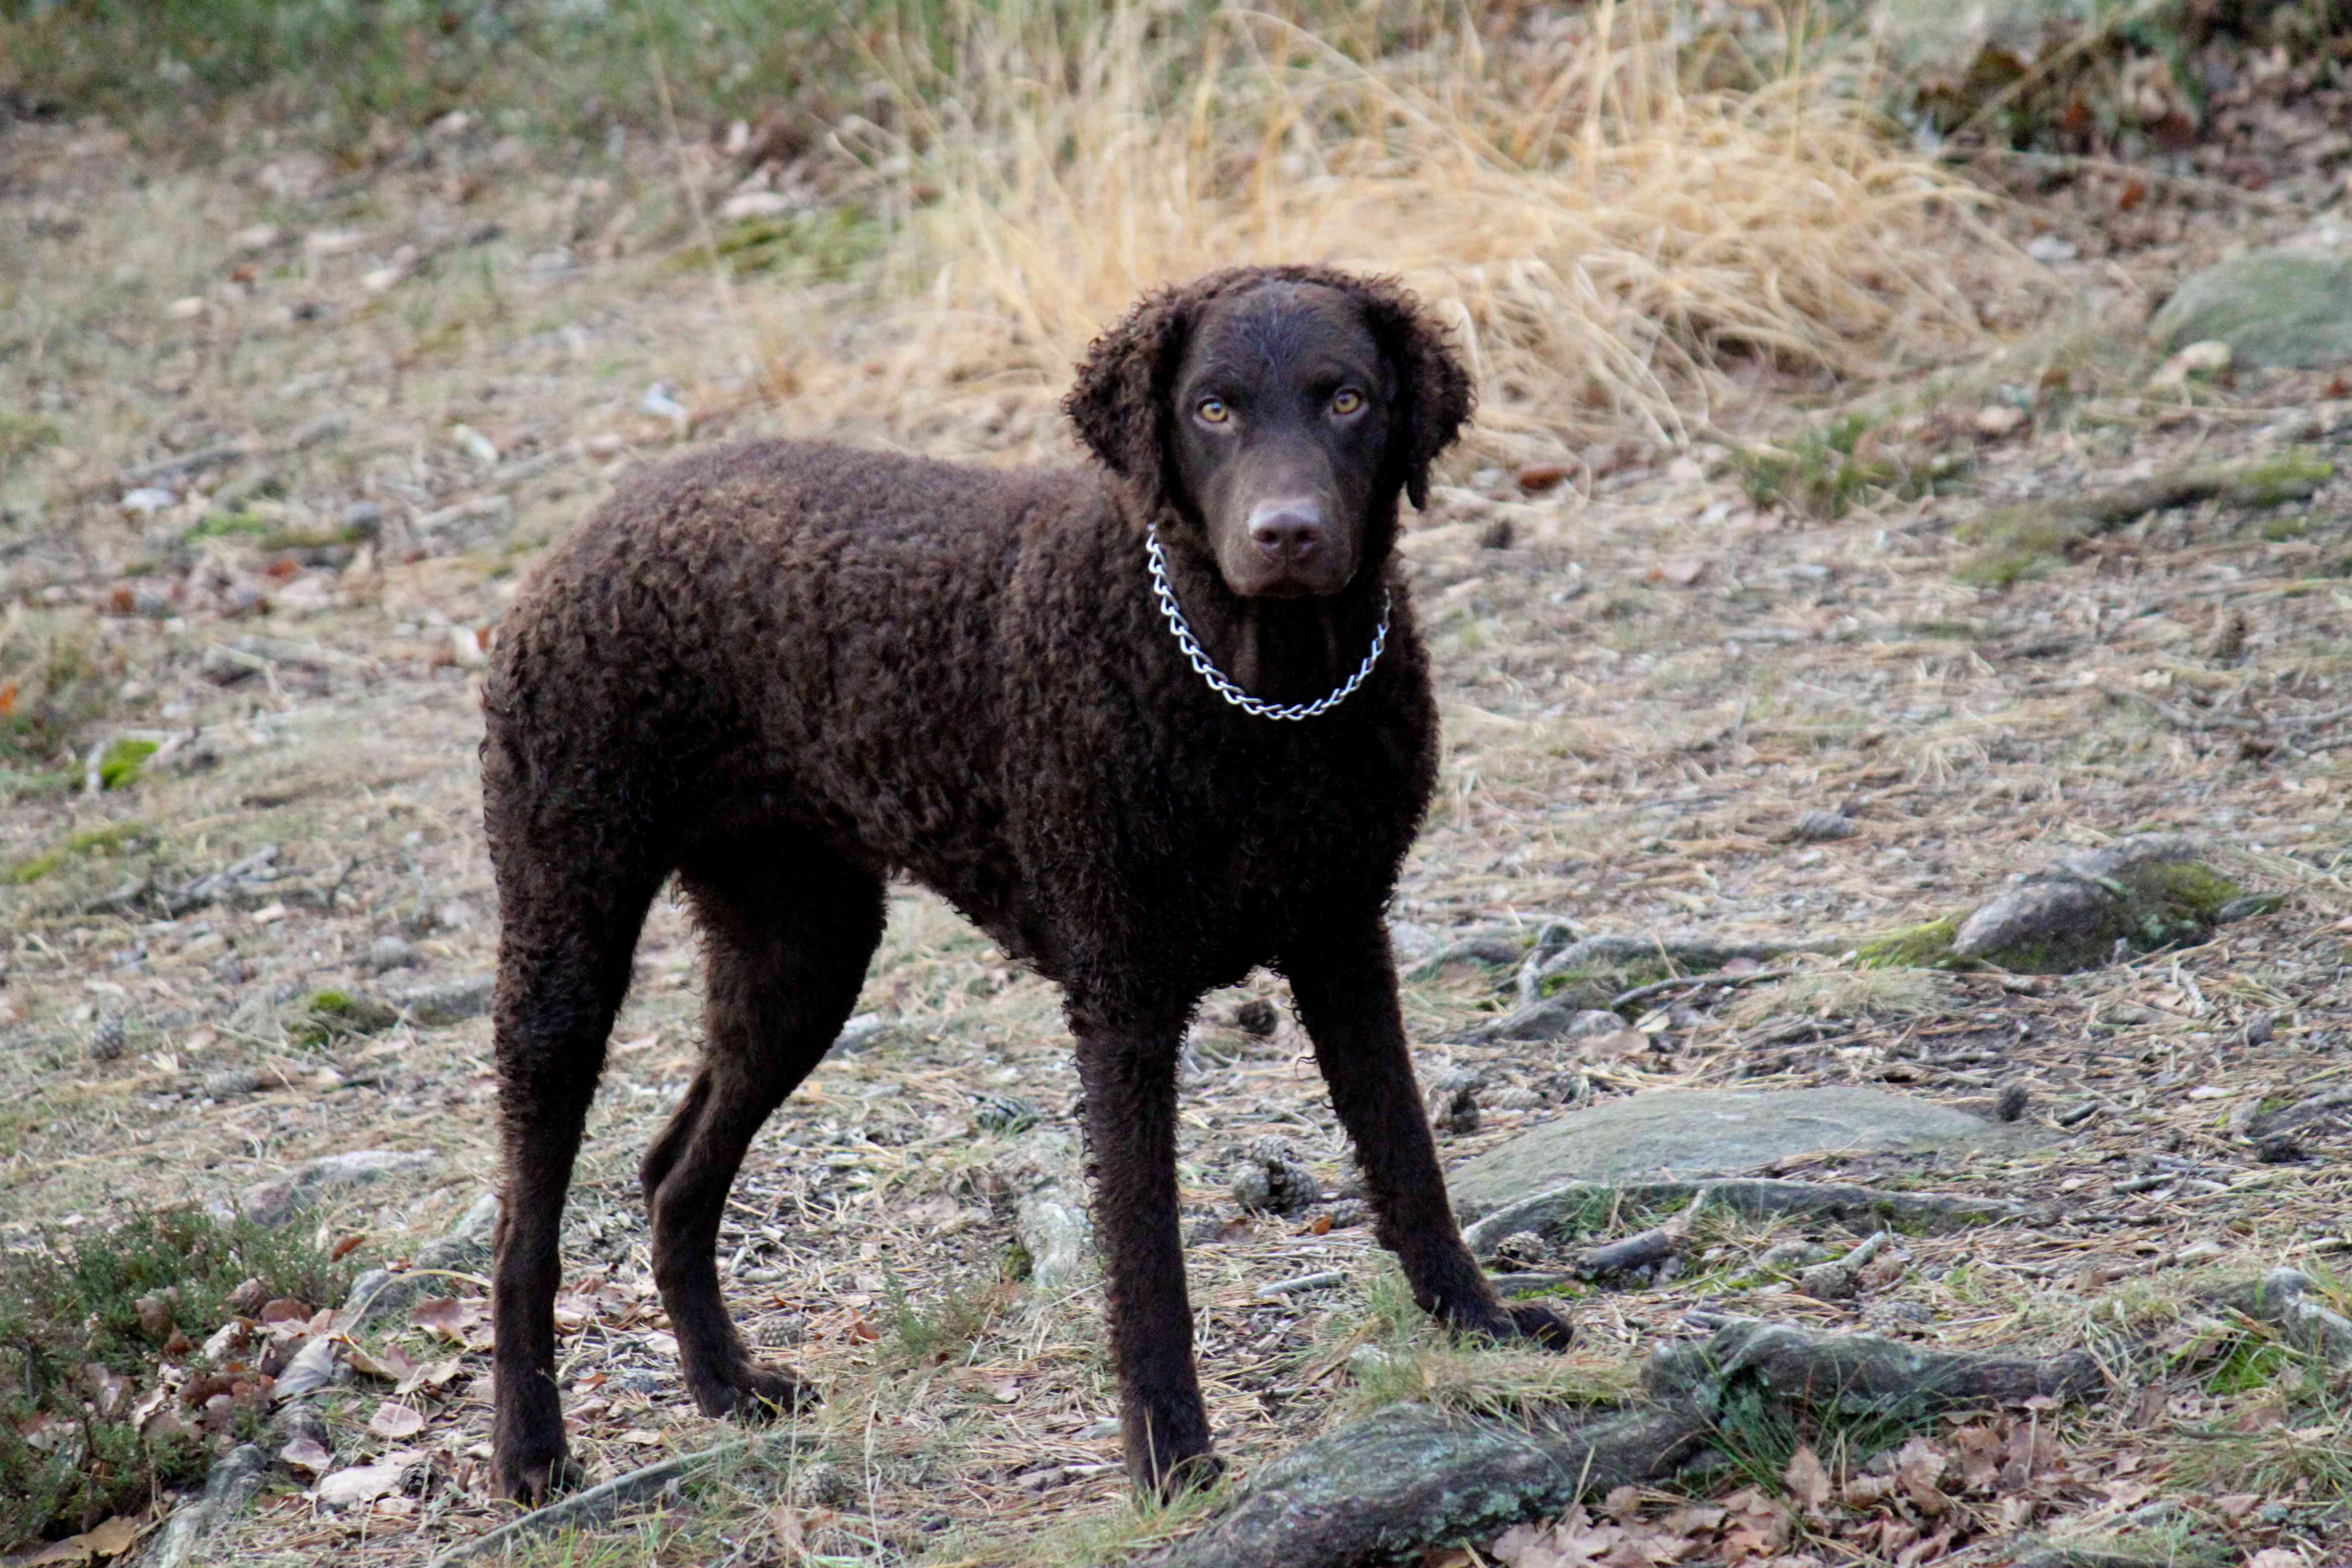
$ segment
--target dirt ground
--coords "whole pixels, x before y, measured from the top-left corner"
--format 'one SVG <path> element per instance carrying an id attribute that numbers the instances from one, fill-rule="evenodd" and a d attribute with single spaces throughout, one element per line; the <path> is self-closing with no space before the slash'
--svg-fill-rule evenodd
<path id="1" fill-rule="evenodd" d="M 1857 1299 L 1815 1301 L 1754 1264 L 1803 1227 L 1727 1226 L 1685 1278 L 1578 1296 L 1582 1348 L 1557 1363 L 1447 1346 L 1418 1329 L 1351 1196 L 1344 1150 L 1294 1025 L 1252 1035 L 1234 1016 L 1273 979 L 1208 999 L 1185 1089 L 1182 1176 L 1202 1370 L 1220 1444 L 1241 1470 L 1381 1399 L 1607 1389 L 1698 1310 L 1873 1328 L 1945 1344 L 2104 1345 L 2115 1392 L 2048 1421 L 2056 1450 L 2028 1483 L 1960 1500 L 1937 1554 L 1884 1502 L 1829 1502 L 1785 1549 L 1815 1561 L 2011 1563 L 2030 1531 L 2156 1542 L 2191 1562 L 2352 1563 L 2345 1380 L 2194 1306 L 2201 1285 L 2289 1264 L 2325 1280 L 2352 1247 L 2352 1121 L 2339 1109 L 2261 1151 L 2253 1115 L 2351 1086 L 2352 387 L 2327 374 L 2257 375 L 2152 392 L 2133 337 L 2151 295 L 2224 246 L 2320 222 L 2288 185 L 2258 202 L 2155 184 L 2173 223 L 2090 244 L 2116 198 L 2090 175 L 2011 192 L 2016 237 L 2054 235 L 2051 319 L 1994 358 L 1880 398 L 1888 440 L 1967 458 L 1965 475 L 1919 500 L 1868 493 L 1835 521 L 1763 496 L 1726 448 L 1574 452 L 1548 492 L 1503 471 L 1458 470 L 1402 545 L 1435 658 L 1447 744 L 1441 795 L 1393 910 L 1407 949 L 1565 921 L 1588 932 L 1857 939 L 1963 909 L 2064 854 L 2139 830 L 2187 833 L 2281 906 L 2195 947 L 2046 978 L 1857 970 L 1827 956 L 1788 981 L 1663 999 L 1636 1051 L 1461 1042 L 1512 997 L 1512 966 L 1454 963 L 1406 988 L 1423 1073 L 1479 1072 L 1479 1128 L 1444 1136 L 1455 1161 L 1576 1105 L 1666 1087 L 1876 1083 L 1979 1110 L 2014 1086 L 2048 1138 L 2038 1152 L 1901 1173 L 1935 1188 L 2029 1199 L 2032 1223 L 1909 1241 Z M 338 1194 L 304 1220 L 369 1264 L 405 1258 L 496 1184 L 488 1020 L 303 1040 L 310 999 L 487 974 L 496 928 L 476 789 L 479 649 L 534 563 L 625 472 L 699 443 L 782 430 L 902 440 L 849 406 L 803 407 L 772 374 L 764 279 L 708 266 L 667 148 L 573 171 L 478 124 L 420 138 L 417 155 L 352 175 L 291 147 L 194 171 L 154 163 L 104 126 L 0 126 L 0 222 L 14 277 L 0 389 L 56 432 L 0 477 L 0 680 L 72 658 L 104 679 L 67 777 L 0 803 L 0 1245 L 173 1201 L 220 1204 L 317 1154 L 429 1150 L 428 1171 Z M 1077 1087 L 1055 997 L 926 892 L 902 886 L 860 1008 L 881 1026 L 787 1103 L 753 1151 L 719 1246 L 745 1330 L 827 1387 L 800 1439 L 530 1555 L 548 1562 L 1074 1562 L 1174 1524 L 1127 1504 L 1094 1288 L 1044 1301 L 1013 1282 L 1004 1171 L 1068 1121 Z M 667 901 L 648 926 L 568 1213 L 562 1372 L 575 1450 L 600 1479 L 728 1436 L 686 1404 L 648 1279 L 634 1165 L 692 1070 L 699 989 L 692 932 Z M 251 1563 L 417 1564 L 504 1517 L 485 1489 L 489 1403 L 478 1279 L 453 1279 L 444 1326 L 388 1334 L 416 1363 L 457 1354 L 457 1375 L 402 1397 L 423 1425 L 378 1419 L 394 1385 L 362 1376 L 327 1401 L 334 1469 L 407 1448 L 425 1460 L 394 1495 L 339 1510 L 283 1472 L 213 1551 Z M 1990 506 L 2298 447 L 2337 465 L 2309 500 L 2253 512 L 2212 503 L 2156 513 L 1997 588 L 1964 582 L 1962 527 Z M 1242 1149 L 1267 1133 L 1289 1139 L 1334 1196 L 1283 1219 L 1243 1214 L 1227 1191 Z M 1011 462 L 1066 449 L 1051 426 L 980 395 L 943 406 L 940 447 Z M 1762 377 L 1748 417 L 1779 443 L 1819 391 Z M 85 786 L 120 737 L 163 748 L 120 788 Z M 1798 819 L 1832 807 L 1855 831 L 1811 842 Z M 1339 1284 L 1269 1299 L 1264 1285 L 1328 1269 Z M 1368 1342 L 1412 1377 L 1367 1377 Z"/>

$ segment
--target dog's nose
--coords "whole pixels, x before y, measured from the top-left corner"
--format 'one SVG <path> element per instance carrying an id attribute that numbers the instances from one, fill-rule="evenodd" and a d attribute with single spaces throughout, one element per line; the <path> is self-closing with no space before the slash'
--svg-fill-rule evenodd
<path id="1" fill-rule="evenodd" d="M 1320 547 L 1324 532 L 1320 506 L 1310 499 L 1263 503 L 1253 510 L 1248 525 L 1250 538 L 1267 558 L 1290 563 L 1302 563 L 1313 558 Z"/>

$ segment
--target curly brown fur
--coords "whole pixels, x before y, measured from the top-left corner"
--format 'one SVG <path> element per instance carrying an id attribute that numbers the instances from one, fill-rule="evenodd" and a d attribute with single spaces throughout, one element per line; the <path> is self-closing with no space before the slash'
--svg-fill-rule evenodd
<path id="1" fill-rule="evenodd" d="M 1095 343 L 1066 406 L 1100 467 L 1005 474 L 817 445 L 753 444 L 700 453 L 633 483 L 593 517 L 540 574 L 504 628 L 485 694 L 484 797 L 503 919 L 495 1014 L 507 1178 L 496 1275 L 497 1480 L 509 1496 L 539 1501 L 570 1472 L 552 1373 L 559 1213 L 646 908 L 676 874 L 708 941 L 707 1056 L 681 1106 L 643 1160 L 655 1272 L 696 1402 L 709 1413 L 787 1407 L 808 1395 L 794 1375 L 754 1364 L 721 1303 L 711 1249 L 727 1192 L 758 1126 L 823 1057 L 849 1012 L 883 927 L 885 877 L 908 871 L 1064 989 L 1081 1068 L 1130 1473 L 1157 1489 L 1213 1467 L 1192 1360 L 1174 1178 L 1176 1054 L 1198 997 L 1266 963 L 1288 976 L 1380 1219 L 1422 1305 L 1461 1329 L 1559 1341 L 1557 1319 L 1503 1308 L 1459 1242 L 1410 1065 L 1382 912 L 1434 783 L 1438 725 L 1405 582 L 1390 557 L 1400 494 L 1424 495 L 1429 467 L 1470 412 L 1470 385 L 1440 330 L 1394 285 L 1307 268 L 1230 271 L 1151 298 Z M 1261 698 L 1292 702 L 1326 692 L 1363 658 L 1385 596 L 1393 604 L 1387 653 L 1350 699 L 1315 720 L 1277 723 L 1226 706 L 1186 664 L 1154 604 L 1143 544 L 1156 526 L 1180 599 L 1213 658 Z"/>

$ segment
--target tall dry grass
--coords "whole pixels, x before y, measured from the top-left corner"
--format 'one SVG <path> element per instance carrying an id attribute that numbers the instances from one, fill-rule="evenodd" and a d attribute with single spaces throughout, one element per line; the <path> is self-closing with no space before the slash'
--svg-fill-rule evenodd
<path id="1" fill-rule="evenodd" d="M 1402 275 L 1454 323 L 1475 363 L 1483 398 L 1476 447 L 1494 457 L 1536 457 L 1605 436 L 1678 442 L 1711 419 L 1738 361 L 1868 378 L 1975 346 L 1983 327 L 1974 295 L 1992 286 L 1999 246 L 1971 217 L 1982 197 L 1885 134 L 1858 86 L 1800 47 L 1750 72 L 1745 89 L 1705 89 L 1665 0 L 1607 0 L 1534 31 L 1493 39 L 1436 0 L 1401 18 L 1318 30 L 1263 11 L 1113 3 L 1076 22 L 1064 6 L 950 0 L 946 28 L 877 61 L 897 93 L 898 132 L 866 143 L 899 214 L 885 276 L 904 313 L 882 385 L 903 405 L 918 439 L 941 435 L 940 388 L 992 393 L 999 410 L 1058 390 L 1089 338 L 1144 290 L 1234 263 L 1311 259 Z M 817 391 L 833 351 L 805 340 L 793 379 Z"/>

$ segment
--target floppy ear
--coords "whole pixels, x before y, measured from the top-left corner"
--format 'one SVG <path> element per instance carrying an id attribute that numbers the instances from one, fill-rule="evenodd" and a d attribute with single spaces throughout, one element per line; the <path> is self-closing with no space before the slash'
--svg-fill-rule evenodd
<path id="1" fill-rule="evenodd" d="M 1394 380 L 1395 399 L 1385 477 L 1401 484 L 1416 510 L 1426 509 L 1431 465 L 1454 440 L 1475 408 L 1475 391 L 1448 331 L 1402 286 L 1385 279 L 1348 279 L 1342 286 L 1355 297 L 1386 357 Z"/>
<path id="2" fill-rule="evenodd" d="M 1121 321 L 1094 340 L 1062 405 L 1086 446 L 1114 474 L 1131 482 L 1157 487 L 1164 458 L 1168 395 L 1181 346 L 1190 331 L 1195 298 L 1171 289 L 1144 299 Z"/>

